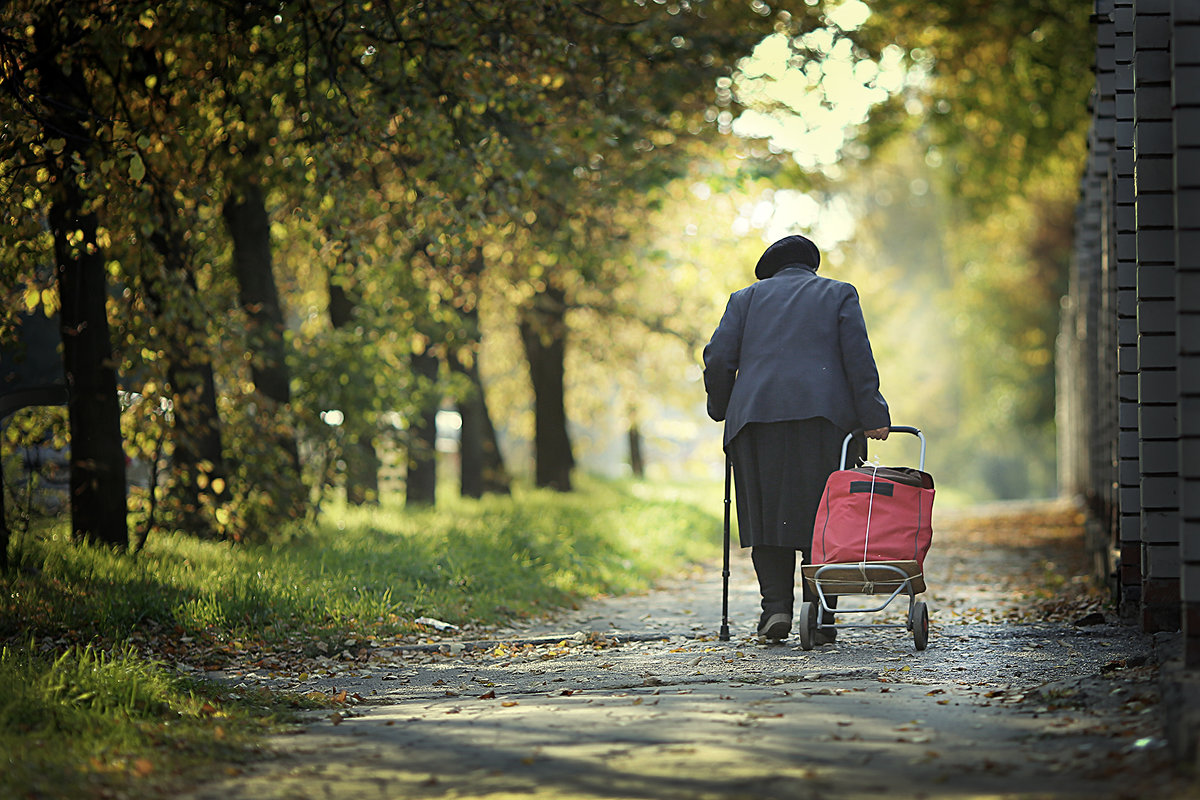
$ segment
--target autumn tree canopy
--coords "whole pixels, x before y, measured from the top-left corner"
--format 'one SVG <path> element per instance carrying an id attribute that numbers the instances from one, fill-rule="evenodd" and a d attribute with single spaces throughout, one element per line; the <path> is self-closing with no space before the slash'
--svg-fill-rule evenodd
<path id="1" fill-rule="evenodd" d="M 71 398 L 61 436 L 73 449 L 77 534 L 119 544 L 164 525 L 227 539 L 259 534 L 315 511 L 334 484 L 354 503 L 379 500 L 381 475 L 400 475 L 411 503 L 435 501 L 438 410 L 459 412 L 462 492 L 505 491 L 511 474 L 530 474 L 536 484 L 568 490 L 578 453 L 571 422 L 615 413 L 632 448 L 655 417 L 687 429 L 694 354 L 768 231 L 812 228 L 813 218 L 785 219 L 787 195 L 855 220 L 855 235 L 830 241 L 830 264 L 874 263 L 863 298 L 877 297 L 879 317 L 931 325 L 931 311 L 896 286 L 920 287 L 945 317 L 925 351 L 956 365 L 963 378 L 922 383 L 966 437 L 999 426 L 1043 436 L 1052 422 L 1052 337 L 1066 254 L 1067 209 L 1083 145 L 1090 60 L 1086 10 L 1066 0 L 1000 5 L 981 0 L 766 3 L 756 0 L 601 1 L 487 0 L 467 4 L 211 2 L 82 0 L 67 15 L 47 0 L 9 0 L 0 19 L 0 221 L 0 347 L 17 348 L 22 313 L 57 315 Z M 847 131 L 818 128 L 822 110 L 845 100 L 847 79 L 869 98 Z M 150 466 L 152 490 L 123 493 L 125 460 Z M 925 242 L 890 247 L 907 228 L 897 215 L 924 219 Z M 504 440 L 530 440 L 529 468 L 506 463 Z M 5 428 L 6 446 L 42 435 L 25 417 Z M 767 126 L 750 133 L 738 126 L 750 114 Z M 783 55 L 776 72 L 763 65 L 771 47 Z"/>

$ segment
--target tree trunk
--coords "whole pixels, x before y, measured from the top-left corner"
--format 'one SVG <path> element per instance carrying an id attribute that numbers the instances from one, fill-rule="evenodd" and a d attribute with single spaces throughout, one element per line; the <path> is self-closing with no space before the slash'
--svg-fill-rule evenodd
<path id="1" fill-rule="evenodd" d="M 5 574 L 8 570 L 9 561 L 8 556 L 8 549 L 10 538 L 10 531 L 7 524 L 7 513 L 5 499 L 5 481 L 3 473 L 2 459 L 0 459 L 0 575 Z"/>
<path id="2" fill-rule="evenodd" d="M 380 461 L 375 448 L 374 429 L 364 419 L 363 408 L 348 408 L 343 410 L 345 417 L 343 424 L 347 435 L 343 455 L 346 464 L 345 485 L 347 501 L 355 506 L 378 502 Z M 330 321 L 335 329 L 345 329 L 353 323 L 356 302 L 341 285 L 333 281 L 331 275 L 328 281 Z"/>
<path id="3" fill-rule="evenodd" d="M 239 288 L 239 301 L 247 313 L 249 325 L 249 343 L 254 357 L 251 361 L 252 376 L 257 389 L 262 395 L 282 406 L 290 402 L 289 376 L 285 358 L 284 335 L 285 326 L 277 289 L 274 280 L 268 216 L 261 187 L 250 181 L 244 181 L 225 205 L 223 211 L 234 244 L 233 265 Z M 288 450 L 295 451 L 294 443 Z"/>
<path id="4" fill-rule="evenodd" d="M 535 469 L 537 486 L 563 491 L 571 491 L 571 472 L 574 462 L 567 426 L 564 389 L 566 344 L 567 340 L 565 293 L 557 287 L 549 286 L 538 294 L 531 305 L 521 312 L 520 331 L 529 367 L 535 399 Z"/>
<path id="5" fill-rule="evenodd" d="M 470 386 L 467 394 L 459 399 L 457 405 L 462 421 L 460 444 L 460 492 L 465 497 L 480 498 L 485 493 L 509 494 L 511 490 L 509 477 L 503 461 L 496 434 L 487 406 L 479 365 L 479 357 L 481 337 L 477 300 L 479 280 L 485 267 L 481 247 L 476 247 L 466 266 L 466 280 L 460 290 L 459 314 L 462 328 L 466 333 L 469 359 L 465 361 L 453 351 L 449 358 L 450 368 L 468 379 Z"/>
<path id="6" fill-rule="evenodd" d="M 90 93 L 80 70 L 67 75 L 58 64 L 59 44 L 53 38 L 57 27 L 45 19 L 35 26 L 35 52 L 26 69 L 38 74 L 42 99 L 54 115 L 44 125 L 66 141 L 64 150 L 53 163 L 54 183 L 49 219 L 54 245 L 57 285 L 60 298 L 64 372 L 68 391 L 69 430 L 71 450 L 70 495 L 72 535 L 79 539 L 91 539 L 121 548 L 128 547 L 125 465 L 115 371 L 107 317 L 108 288 L 103 254 L 97 243 L 97 220 L 93 213 L 85 212 L 85 199 L 79 186 L 77 165 L 88 165 L 89 151 L 95 144 L 83 122 L 91 106 Z"/>
<path id="7" fill-rule="evenodd" d="M 478 499 L 483 496 L 483 439 L 480 397 L 473 383 L 467 393 L 457 399 L 457 407 L 461 420 L 459 448 L 460 470 L 460 496 Z M 455 357 L 452 361 L 452 369 L 467 376 L 465 366 Z"/>
<path id="8" fill-rule="evenodd" d="M 52 204 L 49 217 L 54 239 L 61 312 L 64 369 L 69 392 L 68 409 L 71 452 L 70 490 L 72 535 L 81 540 L 91 539 L 124 549 L 128 544 L 125 465 L 115 371 L 106 311 L 108 292 L 103 255 L 96 242 L 96 216 L 80 213 L 82 205 L 73 170 L 65 170 L 58 176 L 62 198 Z M 81 232 L 82 240 L 72 244 L 69 240 Z"/>
<path id="9" fill-rule="evenodd" d="M 642 442 L 642 438 L 637 420 L 631 415 L 628 431 L 629 461 L 633 476 L 638 479 L 643 479 L 645 475 L 645 463 Z"/>
<path id="10" fill-rule="evenodd" d="M 409 420 L 407 443 L 406 506 L 434 505 L 436 498 L 436 417 L 438 405 L 436 386 L 438 376 L 439 360 L 435 354 L 427 350 L 419 354 L 415 353 L 411 355 L 411 370 L 416 380 L 415 403 L 418 410 L 415 416 Z"/>
<path id="11" fill-rule="evenodd" d="M 507 494 L 511 493 L 510 480 L 502 458 L 495 429 L 488 410 L 480 373 L 477 362 L 467 366 L 455 357 L 451 362 L 451 367 L 469 380 L 471 387 L 467 395 L 459 399 L 457 406 L 462 420 L 460 455 L 461 460 L 460 469 L 461 493 L 467 497 L 480 498 L 484 493 Z"/>
<path id="12" fill-rule="evenodd" d="M 252 180 L 241 180 L 224 206 L 223 212 L 233 243 L 233 268 L 238 283 L 239 301 L 248 317 L 248 347 L 251 354 L 252 379 L 264 405 L 262 419 L 271 419 L 284 412 L 290 403 L 290 388 L 284 338 L 285 324 L 274 279 L 269 222 L 262 187 Z M 303 512 L 304 493 L 302 489 L 299 454 L 291 424 L 283 423 L 269 433 L 282 457 L 280 467 L 288 472 L 280 483 L 280 491 L 290 496 L 277 498 L 280 508 L 286 508 L 289 516 L 298 516 Z"/>
<path id="13" fill-rule="evenodd" d="M 224 457 L 213 366 L 203 331 L 191 314 L 197 292 L 195 277 L 185 255 L 186 244 L 173 228 L 174 210 L 162 200 L 160 228 L 149 240 L 163 258 L 166 278 L 177 281 L 183 289 L 165 288 L 160 290 L 153 280 L 146 280 L 146 293 L 153 303 L 155 314 L 162 320 L 168 308 L 175 307 L 180 311 L 172 321 L 161 321 L 160 330 L 165 333 L 168 364 L 167 375 L 173 408 L 171 490 L 184 517 L 183 527 L 190 532 L 205 537 L 219 536 L 220 528 L 213 513 L 215 508 L 229 501 L 228 473 Z"/>

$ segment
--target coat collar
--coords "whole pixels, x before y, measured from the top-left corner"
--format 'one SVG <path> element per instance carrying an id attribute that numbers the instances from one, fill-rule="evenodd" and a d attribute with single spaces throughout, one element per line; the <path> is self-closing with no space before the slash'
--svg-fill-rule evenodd
<path id="1" fill-rule="evenodd" d="M 816 274 L 817 267 L 801 263 L 795 263 L 784 266 L 770 277 L 774 277 L 785 273 L 794 274 L 805 272 Z"/>

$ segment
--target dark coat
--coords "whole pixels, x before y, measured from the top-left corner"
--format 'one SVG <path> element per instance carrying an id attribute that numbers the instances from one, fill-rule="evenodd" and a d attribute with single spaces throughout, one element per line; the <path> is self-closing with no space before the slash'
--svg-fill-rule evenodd
<path id="1" fill-rule="evenodd" d="M 891 424 L 888 406 L 880 392 L 878 376 L 856 290 L 850 284 L 818 276 L 813 267 L 796 262 L 733 294 L 703 355 L 708 414 L 716 421 L 725 420 L 725 446 L 747 423 L 787 421 L 823 417 L 845 431 L 880 428 Z"/>

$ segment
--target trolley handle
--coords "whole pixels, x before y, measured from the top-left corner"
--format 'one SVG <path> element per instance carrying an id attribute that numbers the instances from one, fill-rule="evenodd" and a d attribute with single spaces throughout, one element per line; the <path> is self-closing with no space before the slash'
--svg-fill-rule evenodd
<path id="1" fill-rule="evenodd" d="M 889 432 L 906 433 L 914 435 L 920 440 L 919 470 L 924 471 L 926 451 L 926 441 L 924 435 L 918 428 L 910 426 L 889 426 Z M 842 469 L 848 469 L 847 459 L 849 443 L 856 434 L 861 434 L 865 433 L 865 429 L 858 429 L 847 434 L 843 442 L 840 464 Z"/>

